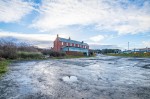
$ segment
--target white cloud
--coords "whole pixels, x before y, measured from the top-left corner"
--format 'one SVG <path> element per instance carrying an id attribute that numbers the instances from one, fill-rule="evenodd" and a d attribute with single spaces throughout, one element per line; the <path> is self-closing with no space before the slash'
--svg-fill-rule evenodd
<path id="1" fill-rule="evenodd" d="M 21 33 L 13 32 L 2 31 L 1 29 L 0 33 L 0 37 L 9 37 L 7 36 L 15 37 L 20 39 L 24 39 L 32 41 L 54 41 L 57 35 L 55 34 L 51 35 L 53 34 L 33 34 L 27 33 L 29 34 L 25 33 Z M 61 34 L 63 33 L 59 34 L 61 37 L 67 37 L 67 38 L 69 37 L 65 34 Z"/>
<path id="2" fill-rule="evenodd" d="M 90 44 L 90 49 L 121 49 L 121 47 L 119 47 L 116 45 L 109 45 L 105 44 L 107 45 L 94 44 Z"/>
<path id="3" fill-rule="evenodd" d="M 86 40 L 88 43 L 89 44 L 94 44 L 98 45 L 101 44 L 105 44 L 101 42 L 115 38 L 119 37 L 114 35 L 108 35 L 104 34 L 102 35 L 98 35 L 91 37 L 90 38 Z M 106 45 L 108 45 L 107 43 Z M 89 42 L 89 41 L 90 41 L 91 42 Z"/>
<path id="4" fill-rule="evenodd" d="M 105 37 L 102 35 L 96 35 L 98 36 L 94 36 L 89 39 L 93 41 L 95 42 L 98 42 L 104 39 Z"/>
<path id="5" fill-rule="evenodd" d="M 141 43 L 143 43 L 145 47 L 150 47 L 150 41 L 144 41 Z"/>
<path id="6" fill-rule="evenodd" d="M 97 29 L 104 30 L 116 31 L 120 34 L 127 34 L 129 33 L 134 34 L 143 32 L 148 31 L 150 30 L 150 5 L 149 1 L 143 1 L 143 2 L 143 6 L 137 6 L 137 5 L 125 0 L 59 0 L 55 1 L 47 0 L 42 1 L 42 5 L 39 10 L 40 10 L 40 16 L 35 20 L 31 26 L 32 27 L 37 28 L 42 31 L 51 31 L 49 30 L 61 28 L 73 25 L 89 25 L 94 24 Z M 138 2 L 142 2 L 142 1 L 138 1 Z"/>
<path id="7" fill-rule="evenodd" d="M 0 0 L 0 22 L 7 22 L 5 23 L 11 22 L 15 22 L 20 20 L 26 15 L 30 13 L 33 9 L 32 4 L 28 2 L 24 2 L 23 0 Z"/>
<path id="8" fill-rule="evenodd" d="M 10 37 L 15 38 L 27 43 L 34 44 L 32 45 L 37 46 L 43 48 L 49 48 L 53 46 L 53 42 L 55 39 L 57 35 L 55 34 L 51 35 L 53 34 L 29 34 L 23 33 L 9 32 L 0 30 L 0 38 Z M 68 38 L 68 35 L 61 33 L 58 35 L 65 38 Z"/>
<path id="9" fill-rule="evenodd" d="M 55 35 L 46 34 L 26 34 L 13 32 L 9 32 L 1 31 L 0 33 L 0 37 L 5 37 L 9 36 L 18 38 L 23 39 L 31 40 L 32 41 L 36 40 L 37 41 L 49 41 L 47 40 L 51 41 L 54 40 L 54 39 L 56 36 L 56 34 L 54 38 L 54 36 Z"/>

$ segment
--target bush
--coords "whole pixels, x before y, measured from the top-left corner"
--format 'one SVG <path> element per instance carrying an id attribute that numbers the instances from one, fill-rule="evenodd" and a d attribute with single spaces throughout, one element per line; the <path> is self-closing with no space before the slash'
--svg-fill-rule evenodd
<path id="1" fill-rule="evenodd" d="M 67 55 L 63 52 L 58 52 L 50 50 L 44 50 L 41 52 L 45 55 L 49 55 L 51 57 L 63 57 Z"/>
<path id="2" fill-rule="evenodd" d="M 38 52 L 18 52 L 18 58 L 19 58 L 23 59 L 21 58 L 26 59 L 39 59 L 43 58 L 43 57 L 42 53 Z"/>
<path id="3" fill-rule="evenodd" d="M 18 49 L 18 51 L 33 52 L 38 52 L 38 48 L 33 46 L 31 46 L 25 43 L 20 43 L 20 44 L 17 49 Z"/>
<path id="4" fill-rule="evenodd" d="M 82 52 L 68 51 L 66 53 L 67 55 L 76 56 L 84 56 L 84 53 Z"/>
<path id="5" fill-rule="evenodd" d="M 95 54 L 93 52 L 89 52 L 89 56 L 93 56 Z"/>
<path id="6" fill-rule="evenodd" d="M 38 52 L 38 48 L 37 48 L 33 46 L 29 46 L 28 44 L 22 43 L 15 45 L 17 44 L 8 41 L 2 40 L 0 40 L 0 58 L 10 59 L 25 58 L 25 59 L 32 58 L 36 59 L 41 58 L 42 58 L 43 55 L 42 54 Z"/>
<path id="7" fill-rule="evenodd" d="M 64 52 L 60 52 L 52 51 L 49 53 L 49 56 L 56 57 L 64 57 L 66 54 Z"/>
<path id="8" fill-rule="evenodd" d="M 44 55 L 48 55 L 53 51 L 49 50 L 43 50 L 42 53 Z"/>
<path id="9" fill-rule="evenodd" d="M 10 42 L 0 42 L 0 57 L 7 59 L 16 59 L 17 57 L 17 48 L 15 44 Z"/>
<path id="10" fill-rule="evenodd" d="M 59 53 L 62 55 L 60 56 L 64 56 L 63 57 L 67 55 L 63 52 Z"/>

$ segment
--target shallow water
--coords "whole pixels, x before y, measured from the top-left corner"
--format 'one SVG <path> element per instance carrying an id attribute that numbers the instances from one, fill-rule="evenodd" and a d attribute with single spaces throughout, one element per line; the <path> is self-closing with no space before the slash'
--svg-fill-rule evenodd
<path id="1" fill-rule="evenodd" d="M 128 58 L 109 56 L 103 56 L 102 55 L 92 58 L 69 59 L 53 60 L 31 61 L 20 61 L 12 63 L 9 67 L 10 70 L 0 79 L 0 99 L 150 99 L 150 58 Z"/>

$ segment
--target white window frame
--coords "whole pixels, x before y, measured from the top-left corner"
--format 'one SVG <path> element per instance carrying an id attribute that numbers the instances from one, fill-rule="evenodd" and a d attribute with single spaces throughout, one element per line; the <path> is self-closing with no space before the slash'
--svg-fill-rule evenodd
<path id="1" fill-rule="evenodd" d="M 66 41 L 66 46 L 68 46 L 68 43 Z"/>

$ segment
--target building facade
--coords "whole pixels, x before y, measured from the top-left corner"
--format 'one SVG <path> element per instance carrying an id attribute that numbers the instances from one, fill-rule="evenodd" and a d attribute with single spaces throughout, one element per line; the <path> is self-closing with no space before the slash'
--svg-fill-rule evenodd
<path id="1" fill-rule="evenodd" d="M 59 51 L 68 52 L 79 52 L 86 53 L 88 56 L 89 50 L 89 45 L 88 44 L 83 42 L 84 41 L 81 42 L 73 40 L 72 41 L 69 36 L 69 39 L 64 38 L 62 38 L 57 35 L 57 37 L 54 42 L 54 45 L 53 50 L 56 51 L 61 52 Z"/>

